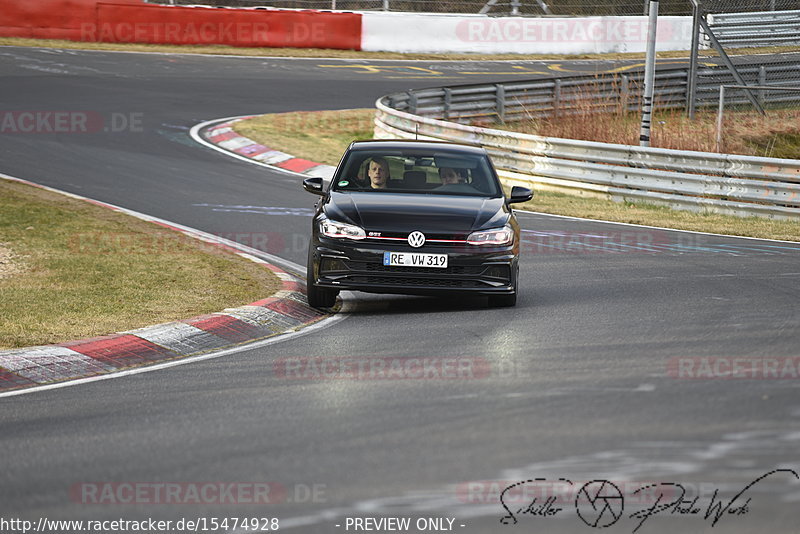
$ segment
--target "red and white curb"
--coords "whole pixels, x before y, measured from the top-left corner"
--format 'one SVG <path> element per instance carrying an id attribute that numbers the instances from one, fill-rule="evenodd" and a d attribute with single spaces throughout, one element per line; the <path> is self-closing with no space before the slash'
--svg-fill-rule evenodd
<path id="1" fill-rule="evenodd" d="M 101 337 L 51 345 L 0 351 L 0 395 L 17 390 L 105 375 L 143 366 L 152 366 L 166 362 L 215 352 L 294 331 L 331 316 L 308 306 L 305 295 L 305 282 L 275 264 L 297 269 L 294 264 L 254 249 L 211 234 L 102 202 L 37 184 L 0 173 L 0 178 L 55 192 L 155 223 L 227 250 L 260 264 L 274 272 L 282 283 L 281 289 L 272 296 L 241 307 L 227 309 L 221 312 Z"/>
<path id="2" fill-rule="evenodd" d="M 214 120 L 197 125 L 191 130 L 191 136 L 198 142 L 210 148 L 224 152 L 235 157 L 275 169 L 309 177 L 316 176 L 331 180 L 336 168 L 301 158 L 267 147 L 239 134 L 233 129 L 233 125 L 239 121 L 254 118 L 255 116 L 238 117 Z"/>

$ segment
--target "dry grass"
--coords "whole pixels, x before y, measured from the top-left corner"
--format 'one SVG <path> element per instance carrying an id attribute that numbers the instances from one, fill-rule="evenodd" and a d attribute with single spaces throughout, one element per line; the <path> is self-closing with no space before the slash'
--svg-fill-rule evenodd
<path id="1" fill-rule="evenodd" d="M 582 59 L 644 59 L 644 53 L 579 54 L 575 55 L 531 54 L 410 54 L 387 52 L 367 52 L 351 50 L 280 48 L 257 48 L 214 45 L 165 45 L 126 43 L 101 43 L 7 37 L 1 37 L 0 46 L 43 47 L 69 49 L 139 52 L 254 56 L 259 57 L 298 57 L 360 59 L 435 60 L 559 60 Z M 727 51 L 731 55 L 741 55 L 798 52 L 800 47 L 795 46 L 785 46 L 751 49 L 735 49 Z M 658 52 L 657 58 L 688 58 L 688 51 Z M 716 55 L 711 51 L 701 51 L 699 55 L 703 57 L 712 57 Z"/>
<path id="2" fill-rule="evenodd" d="M 800 133 L 800 109 L 768 110 L 766 118 L 753 111 L 739 111 L 727 110 L 723 128 L 723 143 L 721 152 L 725 153 L 798 159 L 800 155 L 800 144 L 796 138 Z M 640 131 L 640 115 L 630 113 L 595 113 L 587 111 L 555 118 L 532 120 L 508 124 L 499 128 L 541 136 L 633 145 L 637 145 Z M 694 121 L 688 119 L 683 112 L 676 110 L 666 110 L 654 114 L 651 135 L 651 146 L 671 149 L 716 152 L 716 112 L 699 112 Z"/>
<path id="3" fill-rule="evenodd" d="M 25 271 L 26 265 L 23 260 L 8 247 L 7 244 L 0 243 L 0 280 L 21 274 Z"/>
<path id="4" fill-rule="evenodd" d="M 532 202 L 521 205 L 522 209 L 555 214 L 671 228 L 755 237 L 800 241 L 800 222 L 778 221 L 761 218 L 743 218 L 712 214 L 701 214 L 670 209 L 665 207 L 639 204 L 619 203 L 597 198 L 587 198 L 545 191 L 538 191 Z M 314 161 L 335 165 L 351 140 L 357 138 L 371 137 L 371 127 L 375 111 L 369 108 L 356 110 L 292 113 L 268 115 L 237 123 L 235 130 L 265 145 Z M 605 131 L 615 129 L 608 121 L 586 126 Z"/>
<path id="5" fill-rule="evenodd" d="M 14 262 L 25 270 L 0 280 L 0 349 L 53 343 L 107 334 L 218 311 L 227 307 L 246 304 L 273 294 L 281 285 L 271 271 L 233 254 L 211 247 L 155 225 L 81 201 L 14 182 L 0 181 L 0 240 L 15 252 Z"/>

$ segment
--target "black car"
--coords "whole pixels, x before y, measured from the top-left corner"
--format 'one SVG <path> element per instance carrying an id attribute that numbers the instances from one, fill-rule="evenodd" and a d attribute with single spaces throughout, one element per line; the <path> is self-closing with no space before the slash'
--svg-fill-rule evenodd
<path id="1" fill-rule="evenodd" d="M 308 300 L 312 307 L 332 307 L 340 290 L 355 290 L 374 293 L 431 294 L 456 293 L 488 296 L 491 306 L 514 306 L 518 291 L 518 264 L 520 229 L 509 204 L 531 200 L 531 189 L 514 186 L 509 199 L 505 196 L 490 158 L 484 149 L 441 142 L 372 140 L 353 142 L 345 153 L 326 191 L 321 178 L 308 178 L 302 183 L 307 191 L 322 196 L 313 219 L 307 266 Z"/>

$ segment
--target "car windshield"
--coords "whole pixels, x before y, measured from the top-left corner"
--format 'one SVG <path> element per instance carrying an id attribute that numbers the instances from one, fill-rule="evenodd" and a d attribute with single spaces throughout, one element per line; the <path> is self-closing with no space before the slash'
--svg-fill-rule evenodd
<path id="1" fill-rule="evenodd" d="M 501 189 L 488 157 L 484 155 L 441 150 L 389 151 L 354 150 L 348 154 L 332 184 L 332 190 L 341 192 L 354 191 L 388 192 L 393 193 L 415 193 L 492 197 L 498 197 L 502 195 Z"/>

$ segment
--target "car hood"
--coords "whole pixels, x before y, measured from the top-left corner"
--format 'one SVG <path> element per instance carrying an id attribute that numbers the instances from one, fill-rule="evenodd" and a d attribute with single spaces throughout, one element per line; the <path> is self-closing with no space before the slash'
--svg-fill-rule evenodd
<path id="1" fill-rule="evenodd" d="M 503 198 L 494 198 L 448 195 L 396 193 L 344 193 L 332 192 L 329 201 L 325 207 L 325 213 L 331 219 L 358 225 L 368 231 L 390 232 L 417 231 L 436 233 L 462 233 L 505 225 L 510 215 L 510 211 L 507 207 Z"/>

